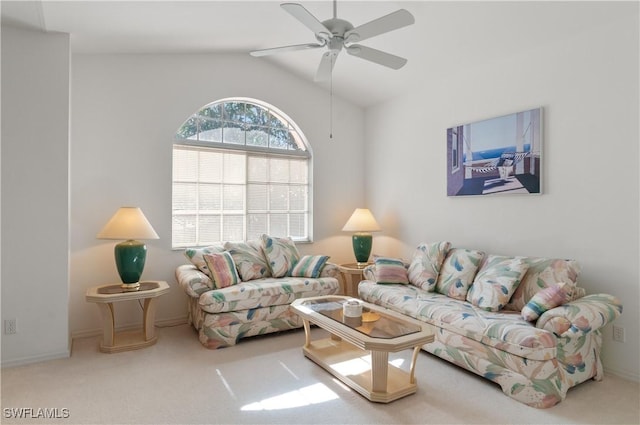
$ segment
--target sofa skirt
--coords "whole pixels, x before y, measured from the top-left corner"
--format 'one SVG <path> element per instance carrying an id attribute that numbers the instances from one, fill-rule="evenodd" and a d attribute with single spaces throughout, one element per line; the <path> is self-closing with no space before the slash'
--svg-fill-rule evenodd
<path id="1" fill-rule="evenodd" d="M 291 311 L 288 304 L 230 312 L 214 313 L 204 312 L 200 307 L 197 298 L 188 298 L 188 320 L 199 333 L 199 340 L 206 348 L 215 349 L 234 345 L 242 338 L 300 328 L 304 325 L 301 318 L 295 313 Z"/>
<path id="2" fill-rule="evenodd" d="M 601 341 L 600 331 L 595 331 L 577 340 L 563 339 L 560 343 L 559 357 L 546 360 L 531 360 L 499 350 L 445 329 L 435 327 L 435 342 L 423 346 L 422 349 L 500 385 L 503 393 L 523 403 L 536 408 L 548 408 L 564 400 L 569 389 L 574 386 L 589 379 L 601 380 L 603 376 L 602 364 L 599 356 Z"/>

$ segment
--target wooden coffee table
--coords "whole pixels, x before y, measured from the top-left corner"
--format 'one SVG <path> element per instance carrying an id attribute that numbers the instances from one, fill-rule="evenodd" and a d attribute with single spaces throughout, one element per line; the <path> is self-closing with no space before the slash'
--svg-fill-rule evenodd
<path id="1" fill-rule="evenodd" d="M 295 300 L 290 307 L 303 319 L 305 335 L 304 355 L 322 367 L 344 383 L 371 401 L 376 402 L 387 403 L 416 392 L 415 365 L 421 346 L 434 341 L 434 333 L 430 325 L 413 319 L 375 305 L 363 302 L 363 319 L 345 318 L 342 314 L 342 304 L 350 297 L 338 296 L 323 296 Z M 389 353 L 403 350 L 413 348 L 411 364 L 408 372 L 389 363 Z M 326 330 L 332 335 L 328 338 L 311 341 L 310 324 L 314 324 Z"/>

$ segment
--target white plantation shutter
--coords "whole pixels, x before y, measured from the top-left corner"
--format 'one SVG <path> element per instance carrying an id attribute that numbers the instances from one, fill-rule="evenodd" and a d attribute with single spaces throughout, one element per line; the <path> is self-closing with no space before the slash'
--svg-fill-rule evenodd
<path id="1" fill-rule="evenodd" d="M 233 100 L 234 123 L 222 119 L 203 130 L 199 122 L 202 116 L 218 118 L 216 112 L 224 116 L 227 106 L 209 105 L 187 120 L 177 134 L 182 143 L 173 146 L 172 244 L 174 248 L 210 245 L 217 242 L 257 239 L 263 233 L 275 236 L 289 236 L 298 241 L 310 241 L 310 192 L 309 169 L 310 157 L 300 134 L 290 122 L 283 124 L 284 114 L 272 112 L 260 105 Z M 260 116 L 262 125 L 257 129 L 245 123 Z M 252 117 L 245 117 L 237 113 L 251 109 Z"/>

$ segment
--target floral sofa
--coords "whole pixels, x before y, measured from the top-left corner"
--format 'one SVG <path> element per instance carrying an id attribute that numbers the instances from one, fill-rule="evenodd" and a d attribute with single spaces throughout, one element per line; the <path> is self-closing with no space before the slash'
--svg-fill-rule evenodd
<path id="1" fill-rule="evenodd" d="M 302 327 L 302 320 L 289 309 L 289 304 L 298 298 L 336 294 L 341 290 L 342 280 L 338 266 L 327 262 L 328 256 L 300 256 L 291 238 L 276 238 L 264 235 L 260 239 L 244 242 L 228 242 L 203 248 L 184 250 L 189 263 L 176 267 L 176 279 L 188 297 L 188 320 L 199 333 L 200 342 L 206 347 L 213 349 L 234 345 L 242 338 Z"/>
<path id="2" fill-rule="evenodd" d="M 602 380 L 603 370 L 600 355 L 602 340 L 601 329 L 622 314 L 622 306 L 619 300 L 608 294 L 585 295 L 585 290 L 576 285 L 580 269 L 577 262 L 570 260 L 489 255 L 477 250 L 451 248 L 448 242 L 420 245 L 410 261 L 382 258 L 366 268 L 358 288 L 359 298 L 426 322 L 435 327 L 435 342 L 425 345 L 423 349 L 500 385 L 504 393 L 521 402 L 537 408 L 547 408 L 565 399 L 569 388 L 590 379 Z"/>

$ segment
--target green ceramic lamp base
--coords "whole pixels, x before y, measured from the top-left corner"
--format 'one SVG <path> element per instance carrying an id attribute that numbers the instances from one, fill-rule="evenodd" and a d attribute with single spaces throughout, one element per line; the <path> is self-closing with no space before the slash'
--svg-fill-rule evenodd
<path id="1" fill-rule="evenodd" d="M 357 233 L 352 235 L 352 242 L 355 258 L 358 263 L 367 263 L 371 252 L 372 246 L 372 235 L 367 233 Z"/>
<path id="2" fill-rule="evenodd" d="M 117 269 L 123 283 L 122 287 L 129 289 L 134 289 L 139 286 L 139 281 L 144 268 L 146 257 L 146 245 L 141 242 L 133 240 L 127 240 L 116 245 L 114 250 Z"/>

